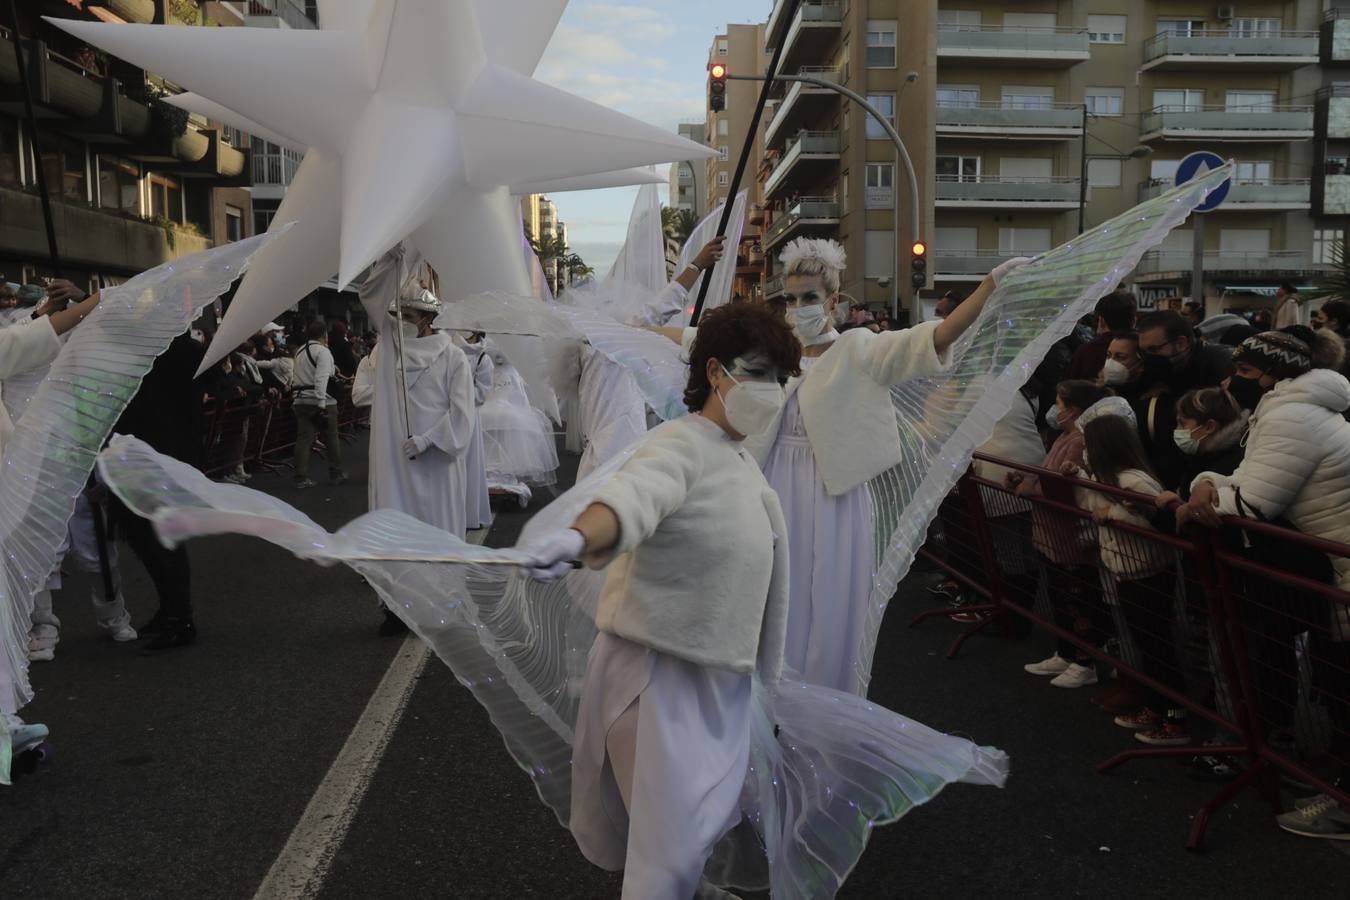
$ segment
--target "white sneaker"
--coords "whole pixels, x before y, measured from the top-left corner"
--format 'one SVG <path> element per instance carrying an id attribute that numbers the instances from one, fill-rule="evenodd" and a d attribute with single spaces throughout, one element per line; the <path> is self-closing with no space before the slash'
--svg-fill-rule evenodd
<path id="1" fill-rule="evenodd" d="M 122 623 L 113 627 L 104 629 L 104 633 L 108 635 L 114 642 L 124 643 L 136 641 L 139 636 L 135 629 L 129 623 Z"/>
<path id="2" fill-rule="evenodd" d="M 1056 653 L 1050 657 L 1039 662 L 1025 665 L 1024 670 L 1029 673 L 1041 676 L 1054 676 L 1063 673 L 1070 667 L 1070 663 Z"/>
<path id="3" fill-rule="evenodd" d="M 54 647 L 46 647 L 34 649 L 30 647 L 27 654 L 28 658 L 30 662 L 47 661 L 54 661 Z"/>
<path id="4" fill-rule="evenodd" d="M 1065 670 L 1050 682 L 1052 686 L 1063 688 L 1076 688 L 1098 684 L 1098 676 L 1095 668 L 1072 663 Z"/>

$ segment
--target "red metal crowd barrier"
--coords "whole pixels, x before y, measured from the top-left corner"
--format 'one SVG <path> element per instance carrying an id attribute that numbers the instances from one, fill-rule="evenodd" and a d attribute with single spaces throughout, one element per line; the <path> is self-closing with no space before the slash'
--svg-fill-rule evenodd
<path id="1" fill-rule="evenodd" d="M 1350 805 L 1350 785 L 1335 778 L 1350 771 L 1350 594 L 1335 587 L 1337 570 L 1350 573 L 1350 548 L 1268 523 L 1229 517 L 1217 531 L 1193 525 L 1177 535 L 1171 510 L 1160 513 L 1150 497 L 979 454 L 977 461 L 1038 481 L 1035 491 L 1019 494 L 970 470 L 941 508 L 926 547 L 919 552 L 980 602 L 922 612 L 911 624 L 942 617 L 969 624 L 947 654 L 954 658 L 969 638 L 994 626 L 1012 635 L 1031 623 L 1057 638 L 1059 655 L 1074 663 L 1115 668 L 1114 696 L 1137 695 L 1141 704 L 1184 726 L 1139 732 L 1147 738 L 1099 765 L 1103 774 L 1131 760 L 1206 755 L 1228 760 L 1241 772 L 1195 815 L 1186 847 L 1199 849 L 1211 815 L 1249 786 L 1258 786 L 1276 812 L 1282 811 L 1277 776 L 1280 772 Z M 1117 518 L 1096 517 L 1079 503 L 1099 508 L 1115 504 Z"/>
<path id="2" fill-rule="evenodd" d="M 290 466 L 296 438 L 296 423 L 290 395 L 253 401 L 208 399 L 205 410 L 204 459 L 202 471 L 211 476 L 223 476 L 239 470 L 273 470 Z M 329 394 L 338 400 L 340 437 L 345 441 L 354 440 L 358 430 L 368 424 L 369 409 L 352 405 L 350 385 L 343 381 L 330 386 Z M 323 456 L 323 437 L 320 433 L 315 451 Z"/>

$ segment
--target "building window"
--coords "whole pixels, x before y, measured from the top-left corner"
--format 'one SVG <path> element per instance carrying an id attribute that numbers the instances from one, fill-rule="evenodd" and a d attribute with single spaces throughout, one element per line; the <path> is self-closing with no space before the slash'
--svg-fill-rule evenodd
<path id="1" fill-rule="evenodd" d="M 1048 110 L 1052 108 L 1054 103 L 1054 88 L 1050 86 L 1004 86 L 1002 90 L 1002 108 L 1006 110 Z"/>
<path id="2" fill-rule="evenodd" d="M 1108 88 L 1090 87 L 1086 89 L 1085 99 L 1087 110 L 1092 115 L 1101 116 L 1120 117 L 1123 113 L 1123 88 Z"/>
<path id="3" fill-rule="evenodd" d="M 895 272 L 896 244 L 895 232 L 888 230 L 866 230 L 864 237 L 864 278 L 891 278 Z"/>
<path id="4" fill-rule="evenodd" d="M 233 206 L 226 205 L 225 212 L 226 240 L 232 242 L 241 240 L 243 237 L 243 217 L 242 210 Z"/>
<path id="5" fill-rule="evenodd" d="M 1163 34 L 1180 37 L 1201 36 L 1206 29 L 1207 22 L 1203 19 L 1169 18 L 1158 18 L 1157 23 L 1157 30 L 1159 34 Z"/>
<path id="6" fill-rule="evenodd" d="M 1203 109 L 1205 96 L 1203 89 L 1158 89 L 1153 92 L 1153 105 L 1155 111 L 1166 112 L 1184 112 L 1199 111 Z"/>
<path id="7" fill-rule="evenodd" d="M 981 169 L 981 160 L 978 156 L 941 155 L 936 157 L 935 164 L 935 173 L 938 181 L 961 182 L 975 182 L 979 180 Z"/>
<path id="8" fill-rule="evenodd" d="M 1277 95 L 1276 91 L 1256 90 L 1231 90 L 1226 93 L 1225 102 L 1225 112 L 1245 112 L 1250 113 L 1273 112 Z"/>
<path id="9" fill-rule="evenodd" d="M 719 38 L 717 41 L 717 49 L 718 55 L 725 56 L 729 54 L 729 40 L 725 38 Z"/>
<path id="10" fill-rule="evenodd" d="M 1090 187 L 1111 188 L 1119 188 L 1122 184 L 1122 161 L 1118 159 L 1090 159 L 1088 166 L 1088 182 Z"/>
<path id="11" fill-rule="evenodd" d="M 264 200 L 254 199 L 253 204 L 253 234 L 260 235 L 267 232 L 275 216 L 279 206 L 279 200 Z"/>
<path id="12" fill-rule="evenodd" d="M 1245 38 L 1269 38 L 1278 36 L 1281 30 L 1281 22 L 1280 18 L 1260 17 L 1241 17 L 1233 19 L 1229 26 L 1229 34 L 1234 37 Z"/>
<path id="13" fill-rule="evenodd" d="M 1238 162 L 1236 172 L 1236 183 L 1243 185 L 1272 185 L 1273 165 L 1272 161 L 1248 161 L 1246 162 Z"/>
<path id="14" fill-rule="evenodd" d="M 896 68 L 896 30 L 897 24 L 895 20 L 868 20 L 867 28 L 866 68 Z"/>
<path id="15" fill-rule="evenodd" d="M 729 185 L 730 175 L 728 172 L 723 171 L 718 173 L 718 186 L 725 187 Z"/>
<path id="16" fill-rule="evenodd" d="M 719 119 L 717 126 L 717 132 L 719 136 L 729 136 L 729 120 L 725 119 Z"/>
<path id="17" fill-rule="evenodd" d="M 180 224 L 184 222 L 183 198 L 181 183 L 174 179 L 158 174 L 151 174 L 148 181 L 150 204 L 150 214 L 152 218 L 161 218 Z"/>
<path id="18" fill-rule="evenodd" d="M 1336 254 L 1345 241 L 1345 231 L 1341 229 L 1315 229 L 1313 241 L 1313 263 L 1326 265 L 1338 263 Z"/>
<path id="19" fill-rule="evenodd" d="M 19 146 L 20 148 L 21 136 L 18 120 L 7 116 L 0 115 L 0 183 L 9 184 L 21 184 Z"/>
<path id="20" fill-rule="evenodd" d="M 936 90 L 936 103 L 938 107 L 973 108 L 978 106 L 980 102 L 980 89 L 976 86 L 940 86 Z"/>
<path id="21" fill-rule="evenodd" d="M 1088 15 L 1088 35 L 1090 43 L 1121 44 L 1125 43 L 1125 35 L 1127 18 L 1123 15 Z"/>
<path id="22" fill-rule="evenodd" d="M 99 156 L 97 162 L 99 189 L 99 206 L 105 209 L 115 210 L 132 215 L 138 215 L 140 211 L 140 168 L 138 164 L 123 158 Z"/>
<path id="23" fill-rule="evenodd" d="M 895 94 L 869 94 L 866 99 L 882 113 L 889 122 L 895 124 Z M 869 113 L 866 124 L 866 139 L 887 139 L 889 136 L 882 125 Z"/>
<path id="24" fill-rule="evenodd" d="M 946 31 L 979 30 L 981 23 L 981 12 L 977 10 L 957 10 L 939 9 L 937 21 L 939 31 Z"/>
<path id="25" fill-rule="evenodd" d="M 888 209 L 894 206 L 894 167 L 892 163 L 867 163 L 865 177 L 865 209 Z"/>
<path id="26" fill-rule="evenodd" d="M 86 144 L 63 135 L 46 133 L 42 141 L 42 166 L 49 195 L 85 203 L 89 202 L 89 183 Z"/>
<path id="27" fill-rule="evenodd" d="M 1179 166 L 1179 160 L 1151 160 L 1150 165 L 1150 178 L 1152 183 L 1157 184 L 1174 182 L 1177 170 Z"/>
<path id="28" fill-rule="evenodd" d="M 726 161 L 729 159 L 729 148 L 725 144 L 718 147 L 719 160 Z"/>

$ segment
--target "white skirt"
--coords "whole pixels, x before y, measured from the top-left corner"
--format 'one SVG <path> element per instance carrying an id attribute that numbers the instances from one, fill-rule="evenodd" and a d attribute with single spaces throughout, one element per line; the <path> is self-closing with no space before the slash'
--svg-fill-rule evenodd
<path id="1" fill-rule="evenodd" d="M 858 671 L 860 646 L 863 642 L 876 563 L 874 506 L 866 484 L 838 496 L 829 495 L 818 473 L 812 450 L 806 437 L 784 433 L 776 441 L 765 467 L 765 476 L 780 498 L 789 533 L 790 561 L 789 611 L 784 661 L 803 681 L 865 696 L 867 675 Z"/>
<path id="2" fill-rule="evenodd" d="M 523 482 L 537 485 L 554 483 L 559 462 L 552 428 L 546 416 L 532 407 L 514 405 L 507 399 L 494 396 L 479 410 L 486 471 L 489 479 L 500 480 L 504 475 Z"/>
<path id="3" fill-rule="evenodd" d="M 713 847 L 741 819 L 740 798 L 749 764 L 752 676 L 693 664 L 607 633 L 600 633 L 588 658 L 574 742 L 570 828 L 581 851 L 591 862 L 607 870 L 624 870 L 623 898 L 627 900 L 691 900 Z M 640 699 L 630 812 L 626 809 L 606 753 L 606 739 L 615 720 Z"/>

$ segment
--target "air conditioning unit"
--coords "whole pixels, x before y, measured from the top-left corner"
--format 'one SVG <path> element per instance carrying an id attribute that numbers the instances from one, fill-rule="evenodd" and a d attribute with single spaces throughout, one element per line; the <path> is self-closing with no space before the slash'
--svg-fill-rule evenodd
<path id="1" fill-rule="evenodd" d="M 1221 21 L 1232 21 L 1235 17 L 1235 8 L 1231 5 L 1222 5 L 1217 8 L 1216 14 L 1216 18 Z"/>

